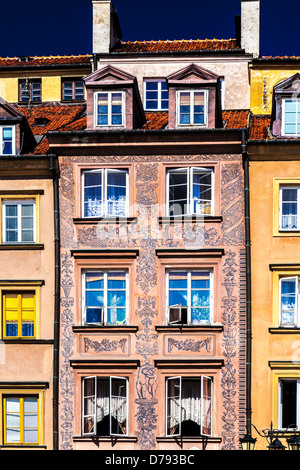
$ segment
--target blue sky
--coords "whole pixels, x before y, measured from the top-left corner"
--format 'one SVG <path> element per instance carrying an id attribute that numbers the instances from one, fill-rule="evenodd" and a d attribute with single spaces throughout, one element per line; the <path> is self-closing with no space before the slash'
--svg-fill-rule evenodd
<path id="1" fill-rule="evenodd" d="M 52 0 L 48 2 L 33 0 L 16 0 L 12 2 L 4 2 L 1 6 L 1 32 L 0 57 L 24 55 L 86 54 L 91 52 L 92 36 L 92 0 Z M 118 11 L 124 40 L 179 39 L 231 38 L 235 36 L 234 16 L 240 14 L 240 0 L 212 0 L 208 2 L 203 0 L 150 0 L 146 1 L 136 0 L 114 0 L 114 6 Z M 261 0 L 262 14 L 261 51 L 262 55 L 300 55 L 300 46 L 298 38 L 300 5 L 299 0 L 286 0 L 280 3 L 273 0 Z M 277 8 L 281 4 L 280 15 Z"/>

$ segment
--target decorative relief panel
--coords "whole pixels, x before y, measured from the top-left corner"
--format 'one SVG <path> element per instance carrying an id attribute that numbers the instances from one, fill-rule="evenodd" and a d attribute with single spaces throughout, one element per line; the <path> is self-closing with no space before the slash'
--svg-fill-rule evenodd
<path id="1" fill-rule="evenodd" d="M 124 356 L 128 356 L 130 353 L 130 337 L 122 338 L 115 338 L 109 339 L 106 335 L 105 337 L 101 336 L 97 336 L 89 337 L 81 336 L 80 341 L 80 352 L 86 354 L 94 355 L 101 354 L 101 358 L 104 355 Z"/>
<path id="2" fill-rule="evenodd" d="M 184 357 L 191 356 L 214 356 L 216 348 L 216 340 L 215 335 L 194 335 L 196 336 L 189 335 L 188 337 L 185 335 L 180 334 L 176 335 L 172 335 L 172 337 L 164 336 L 164 355 L 173 357 L 178 356 Z"/>

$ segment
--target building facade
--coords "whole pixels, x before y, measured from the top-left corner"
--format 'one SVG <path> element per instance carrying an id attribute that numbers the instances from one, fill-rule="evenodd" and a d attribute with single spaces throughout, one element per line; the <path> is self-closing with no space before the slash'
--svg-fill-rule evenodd
<path id="1" fill-rule="evenodd" d="M 283 430 L 290 429 L 282 435 L 281 443 L 287 447 L 287 439 L 293 435 L 292 427 L 299 427 L 298 405 L 299 401 L 299 358 L 298 287 L 299 265 L 298 251 L 299 241 L 298 213 L 299 161 L 299 130 L 296 119 L 299 100 L 299 59 L 286 57 L 262 58 L 254 59 L 251 65 L 251 107 L 252 113 L 248 145 L 250 184 L 251 248 L 252 292 L 251 296 L 252 314 L 252 422 L 259 431 L 272 427 Z M 253 430 L 253 437 L 258 438 L 257 449 L 266 449 L 266 441 Z"/>
<path id="2" fill-rule="evenodd" d="M 244 50 L 236 40 L 122 42 L 118 20 L 111 1 L 94 1 L 94 31 L 93 71 L 84 78 L 86 93 L 86 115 L 66 126 L 47 133 L 50 153 L 57 155 L 60 172 L 60 190 L 61 284 L 59 432 L 61 449 L 138 450 L 237 449 L 245 428 L 246 377 L 246 265 L 244 159 L 246 129 L 248 125 L 250 98 L 248 65 L 256 51 Z"/>

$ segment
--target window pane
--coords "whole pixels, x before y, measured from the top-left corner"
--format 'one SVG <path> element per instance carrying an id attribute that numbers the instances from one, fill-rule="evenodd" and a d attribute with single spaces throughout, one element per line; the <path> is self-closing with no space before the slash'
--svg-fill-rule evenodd
<path id="1" fill-rule="evenodd" d="M 2 154 L 5 155 L 11 155 L 13 152 L 13 128 L 11 127 L 4 127 L 2 128 L 3 136 L 3 145 Z"/>
<path id="2" fill-rule="evenodd" d="M 98 125 L 108 125 L 108 94 L 106 93 L 99 93 L 98 96 L 98 122 L 97 120 Z"/>
<path id="3" fill-rule="evenodd" d="M 169 306 L 174 306 L 176 305 L 187 306 L 188 304 L 187 277 L 187 272 L 169 272 Z"/>
<path id="4" fill-rule="evenodd" d="M 202 403 L 203 407 L 202 412 L 202 433 L 207 435 L 211 435 L 212 433 L 212 379 L 208 377 L 203 377 L 203 392 Z"/>
<path id="5" fill-rule="evenodd" d="M 75 95 L 74 97 L 76 100 L 80 100 L 84 99 L 84 85 L 82 81 L 76 81 L 75 84 Z"/>
<path id="6" fill-rule="evenodd" d="M 181 395 L 180 382 L 180 378 L 167 379 L 167 435 L 177 435 L 181 432 L 180 428 L 181 420 L 181 401 L 180 399 Z"/>
<path id="7" fill-rule="evenodd" d="M 281 324 L 295 324 L 296 304 L 297 284 L 298 280 L 297 278 L 293 279 L 282 279 L 281 282 Z"/>
<path id="8" fill-rule="evenodd" d="M 95 424 L 96 411 L 96 407 L 95 384 L 95 377 L 90 377 L 92 378 L 87 378 L 83 380 L 83 412 L 84 416 L 83 423 L 83 433 L 88 434 L 95 433 L 96 429 L 95 430 L 96 422 Z"/>
<path id="9" fill-rule="evenodd" d="M 170 215 L 183 215 L 187 213 L 188 209 L 188 175 L 187 168 L 179 171 L 171 171 L 168 173 L 169 181 L 169 211 Z"/>
<path id="10" fill-rule="evenodd" d="M 281 386 L 282 418 L 282 422 L 281 424 L 283 428 L 285 428 L 293 424 L 297 424 L 297 380 L 282 380 L 281 382 Z"/>
<path id="11" fill-rule="evenodd" d="M 297 229 L 298 223 L 298 219 L 297 215 L 298 209 L 297 210 L 298 203 L 297 199 L 298 199 L 298 188 L 281 188 L 281 211 L 282 215 L 281 220 L 281 228 L 286 229 Z"/>
<path id="12" fill-rule="evenodd" d="M 204 124 L 204 96 L 205 96 L 203 92 L 195 92 L 194 95 L 194 124 Z"/>
<path id="13" fill-rule="evenodd" d="M 193 214 L 201 214 L 210 215 L 212 212 L 212 181 L 211 172 L 204 172 L 200 170 L 193 169 Z"/>
<path id="14" fill-rule="evenodd" d="M 127 384 L 126 379 L 111 378 L 111 433 L 118 435 L 127 434 Z"/>
<path id="15" fill-rule="evenodd" d="M 103 209 L 102 202 L 102 172 L 94 173 L 90 173 L 84 173 L 84 217 L 101 217 Z"/>
<path id="16" fill-rule="evenodd" d="M 64 82 L 63 85 L 63 99 L 66 100 L 72 100 L 73 96 L 73 85 L 71 81 L 69 82 Z"/>
<path id="17" fill-rule="evenodd" d="M 115 172 L 111 171 L 107 171 L 107 211 L 108 215 L 122 216 L 126 216 L 126 196 L 127 190 L 126 185 L 127 171 L 121 171 Z"/>

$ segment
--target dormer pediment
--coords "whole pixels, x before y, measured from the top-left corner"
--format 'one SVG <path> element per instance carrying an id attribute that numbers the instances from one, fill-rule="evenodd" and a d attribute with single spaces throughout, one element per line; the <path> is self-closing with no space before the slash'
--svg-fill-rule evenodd
<path id="1" fill-rule="evenodd" d="M 0 97 L 0 120 L 3 119 L 7 120 L 8 119 L 16 120 L 21 121 L 24 117 L 24 116 L 20 111 Z"/>
<path id="2" fill-rule="evenodd" d="M 277 94 L 282 94 L 298 92 L 300 91 L 300 74 L 298 72 L 291 77 L 290 77 L 281 81 L 276 85 L 274 87 L 274 93 Z"/>
<path id="3" fill-rule="evenodd" d="M 184 84 L 202 84 L 217 83 L 220 78 L 218 75 L 202 67 L 198 66 L 194 64 L 192 64 L 172 74 L 167 77 L 167 81 L 169 85 L 174 84 L 172 85 L 179 84 L 177 85 Z"/>
<path id="4" fill-rule="evenodd" d="M 124 86 L 127 84 L 133 84 L 136 80 L 134 76 L 120 69 L 114 67 L 110 65 L 107 66 L 88 75 L 83 79 L 87 88 L 93 86 L 118 85 Z"/>

